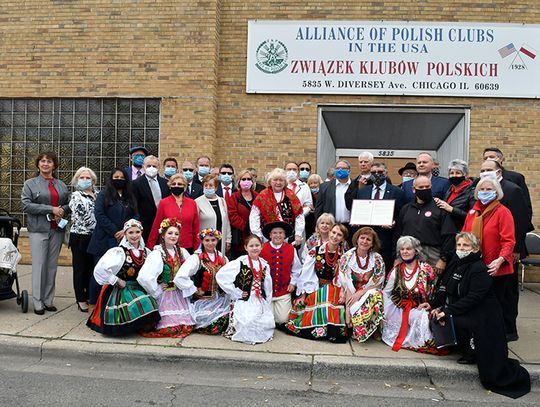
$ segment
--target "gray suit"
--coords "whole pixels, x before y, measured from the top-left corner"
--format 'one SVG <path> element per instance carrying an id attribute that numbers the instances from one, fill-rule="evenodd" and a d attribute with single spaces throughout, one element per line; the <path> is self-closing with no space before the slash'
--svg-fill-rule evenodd
<path id="1" fill-rule="evenodd" d="M 60 251 L 64 237 L 65 229 L 51 229 L 51 225 L 46 216 L 52 213 L 51 197 L 47 180 L 39 176 L 26 181 L 23 187 L 21 197 L 23 210 L 27 216 L 27 223 L 32 261 L 32 291 L 34 310 L 41 310 L 46 306 L 52 306 L 55 292 L 55 279 Z M 65 214 L 70 213 L 69 202 L 69 192 L 65 184 L 57 179 L 53 179 L 53 185 L 59 196 L 58 205 L 64 209 Z"/>

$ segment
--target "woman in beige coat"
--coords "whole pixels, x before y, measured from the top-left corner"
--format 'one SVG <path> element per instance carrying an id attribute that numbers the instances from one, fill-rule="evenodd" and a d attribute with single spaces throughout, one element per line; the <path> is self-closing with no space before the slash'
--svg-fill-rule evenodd
<path id="1" fill-rule="evenodd" d="M 231 230 L 228 215 L 228 211 L 225 199 L 216 195 L 218 183 L 218 177 L 214 174 L 209 174 L 202 179 L 203 189 L 204 194 L 195 200 L 198 210 L 200 229 L 212 228 L 218 230 L 222 233 L 221 248 L 220 250 L 223 254 L 229 252 L 231 245 Z"/>

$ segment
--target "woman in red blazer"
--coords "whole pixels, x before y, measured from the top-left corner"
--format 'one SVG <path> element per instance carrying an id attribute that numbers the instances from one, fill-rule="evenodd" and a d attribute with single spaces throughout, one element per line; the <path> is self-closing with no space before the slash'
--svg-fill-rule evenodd
<path id="1" fill-rule="evenodd" d="M 489 177 L 483 177 L 477 184 L 474 195 L 477 201 L 466 217 L 464 226 L 462 231 L 474 233 L 481 241 L 483 262 L 488 266 L 488 272 L 493 278 L 493 284 L 497 298 L 503 310 L 503 316 L 506 324 L 511 324 L 514 317 L 507 312 L 512 308 L 507 305 L 512 302 L 512 276 L 514 272 L 513 261 L 513 254 L 515 242 L 514 221 L 510 210 L 499 202 L 503 195 L 500 184 L 496 179 Z"/>
<path id="2" fill-rule="evenodd" d="M 159 243 L 159 226 L 162 220 L 166 218 L 175 218 L 179 220 L 181 224 L 179 244 L 191 253 L 199 247 L 199 219 L 197 207 L 195 201 L 183 195 L 188 183 L 183 174 L 175 174 L 169 178 L 168 184 L 170 188 L 171 195 L 161 200 L 158 205 L 156 214 L 149 237 L 147 247 L 152 248 Z"/>
<path id="3" fill-rule="evenodd" d="M 229 219 L 232 231 L 232 236 L 231 259 L 235 259 L 241 255 L 246 254 L 243 243 L 246 237 L 250 234 L 249 223 L 249 217 L 253 201 L 258 194 L 255 190 L 255 184 L 251 172 L 246 169 L 238 172 L 238 190 L 232 193 L 230 197 L 226 199 Z"/>

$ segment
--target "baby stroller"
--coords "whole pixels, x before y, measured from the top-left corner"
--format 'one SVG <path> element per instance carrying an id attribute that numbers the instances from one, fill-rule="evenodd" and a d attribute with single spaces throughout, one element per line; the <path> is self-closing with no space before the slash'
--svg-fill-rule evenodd
<path id="1" fill-rule="evenodd" d="M 20 254 L 17 248 L 17 245 L 21 227 L 21 223 L 19 219 L 11 216 L 7 211 L 0 209 L 0 300 L 16 298 L 17 304 L 20 305 L 23 313 L 28 311 L 29 298 L 27 290 L 20 290 L 16 267 L 22 256 Z M 16 284 L 16 293 L 12 289 L 14 280 Z"/>

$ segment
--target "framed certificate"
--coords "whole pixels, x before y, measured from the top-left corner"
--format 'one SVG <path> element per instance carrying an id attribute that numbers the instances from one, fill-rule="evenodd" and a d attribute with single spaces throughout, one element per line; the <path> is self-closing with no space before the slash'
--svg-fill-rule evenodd
<path id="1" fill-rule="evenodd" d="M 360 200 L 358 199 L 353 201 L 351 212 L 350 224 L 355 225 L 375 226 L 392 225 L 394 212 L 395 200 Z"/>

